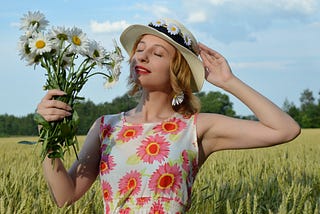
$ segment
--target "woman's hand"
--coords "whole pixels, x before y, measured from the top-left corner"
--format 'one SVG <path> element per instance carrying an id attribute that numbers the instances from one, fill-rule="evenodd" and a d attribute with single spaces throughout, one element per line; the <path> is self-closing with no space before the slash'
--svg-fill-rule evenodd
<path id="1" fill-rule="evenodd" d="M 201 43 L 199 43 L 200 52 L 200 56 L 203 62 L 203 65 L 205 69 L 205 77 L 207 81 L 213 84 L 218 87 L 223 88 L 225 88 L 225 85 L 228 81 L 229 80 L 233 78 L 234 76 L 228 63 L 224 57 L 219 53 L 213 50 Z"/>
<path id="2" fill-rule="evenodd" d="M 44 119 L 48 121 L 47 122 L 60 120 L 67 116 L 70 116 L 72 108 L 64 102 L 51 99 L 55 96 L 62 96 L 66 95 L 66 93 L 62 91 L 55 89 L 51 90 L 49 90 L 38 105 L 37 107 L 37 111 L 36 112 L 44 117 Z"/>

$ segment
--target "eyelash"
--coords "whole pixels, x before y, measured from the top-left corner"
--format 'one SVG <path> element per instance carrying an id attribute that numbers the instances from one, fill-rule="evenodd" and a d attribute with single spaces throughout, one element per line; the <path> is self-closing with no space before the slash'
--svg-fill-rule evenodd
<path id="1" fill-rule="evenodd" d="M 155 53 L 153 54 L 159 57 L 162 57 L 163 55 L 158 53 Z M 136 52 L 142 52 L 144 50 L 140 49 L 136 49 Z"/>

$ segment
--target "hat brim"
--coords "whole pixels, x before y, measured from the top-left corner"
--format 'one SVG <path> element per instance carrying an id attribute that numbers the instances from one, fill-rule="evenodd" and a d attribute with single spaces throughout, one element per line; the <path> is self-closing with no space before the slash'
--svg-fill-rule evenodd
<path id="1" fill-rule="evenodd" d="M 130 26 L 124 30 L 120 37 L 120 41 L 126 52 L 130 55 L 131 52 L 136 41 L 141 35 L 148 34 L 154 35 L 161 38 L 165 40 L 171 44 L 178 49 L 178 50 L 183 56 L 187 62 L 191 70 L 192 74 L 191 84 L 191 88 L 193 92 L 199 92 L 203 86 L 204 80 L 204 74 L 205 74 L 203 65 L 201 59 L 192 52 L 186 48 L 176 42 L 168 36 L 151 27 L 143 25 L 136 24 Z"/>

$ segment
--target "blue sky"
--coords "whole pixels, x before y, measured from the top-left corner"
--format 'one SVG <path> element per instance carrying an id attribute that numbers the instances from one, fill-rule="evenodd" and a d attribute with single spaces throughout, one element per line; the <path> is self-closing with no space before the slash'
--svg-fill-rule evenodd
<path id="1" fill-rule="evenodd" d="M 81 1 L 64 0 L 46 1 L 35 0 L 21 1 L 12 1 L 1 0 L 0 17 L 0 27 L 1 31 L 0 48 L 1 55 L 0 60 L 1 67 L 0 74 L 0 114 L 7 114 L 21 116 L 34 112 L 37 104 L 45 93 L 42 89 L 45 80 L 44 71 L 40 68 L 35 70 L 19 58 L 17 45 L 19 38 L 22 33 L 19 29 L 20 17 L 29 11 L 39 11 L 44 13 L 51 26 L 79 27 L 91 38 L 102 43 L 108 49 L 112 49 L 112 39 L 118 40 L 120 34 L 125 27 L 131 24 L 138 23 L 146 24 L 158 18 L 165 17 L 173 18 L 182 22 L 192 31 L 199 41 L 218 51 L 225 56 L 230 64 L 235 75 L 264 95 L 281 107 L 286 99 L 298 106 L 301 92 L 305 89 L 312 90 L 315 98 L 319 98 L 320 84 L 320 4 L 318 0 L 213 0 L 176 0 L 152 1 L 148 0 L 138 1 L 101 0 Z M 128 66 L 124 62 L 119 83 L 111 89 L 103 88 L 104 79 L 97 77 L 90 79 L 80 95 L 96 103 L 101 103 L 122 95 L 126 92 L 126 80 L 128 73 Z M 227 93 L 230 98 L 238 115 L 248 115 L 252 113 L 233 96 Z M 212 85 L 205 83 L 203 91 L 223 91 Z"/>

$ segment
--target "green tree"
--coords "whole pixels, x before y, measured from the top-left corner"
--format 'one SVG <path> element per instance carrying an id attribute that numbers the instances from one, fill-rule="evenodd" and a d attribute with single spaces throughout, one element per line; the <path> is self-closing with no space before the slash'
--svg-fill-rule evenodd
<path id="1" fill-rule="evenodd" d="M 300 98 L 301 106 L 301 124 L 302 128 L 315 128 L 320 127 L 320 113 L 318 105 L 315 104 L 315 99 L 311 90 L 307 89 L 305 89 L 301 94 Z"/>
<path id="2" fill-rule="evenodd" d="M 235 116 L 235 112 L 233 109 L 233 103 L 232 103 L 227 95 L 217 91 L 215 92 L 209 92 L 206 94 L 205 92 L 201 92 L 197 94 L 201 102 L 201 112 L 212 113 L 216 113 L 231 116 Z"/>

